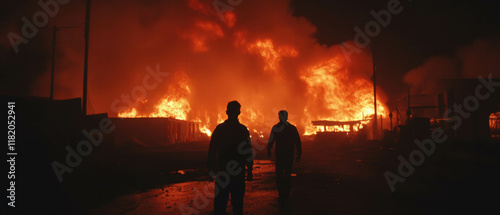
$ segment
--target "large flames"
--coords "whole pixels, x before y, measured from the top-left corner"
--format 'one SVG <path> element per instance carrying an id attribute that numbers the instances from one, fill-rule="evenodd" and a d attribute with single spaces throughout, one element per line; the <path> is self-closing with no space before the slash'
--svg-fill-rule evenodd
<path id="1" fill-rule="evenodd" d="M 326 130 L 316 129 L 312 126 L 311 121 L 316 120 L 348 121 L 359 120 L 365 125 L 374 114 L 373 101 L 373 86 L 371 82 L 365 79 L 349 80 L 349 70 L 344 66 L 345 62 L 338 56 L 329 60 L 310 67 L 301 72 L 300 78 L 308 86 L 304 96 L 306 99 L 303 115 L 299 126 L 304 128 L 304 135 L 314 134 L 318 131 L 345 131 L 349 128 L 338 127 L 331 127 Z M 155 106 L 155 111 L 148 114 L 139 114 L 136 108 L 121 112 L 117 116 L 124 118 L 157 117 L 175 118 L 181 120 L 192 120 L 200 123 L 200 132 L 211 136 L 213 127 L 209 115 L 188 117 L 191 107 L 189 102 L 191 90 L 187 82 L 177 83 L 179 89 L 172 90 L 171 94 L 166 94 Z M 289 46 L 277 52 L 274 48 L 272 40 L 268 39 L 247 45 L 249 50 L 257 49 L 265 62 L 263 70 L 279 71 L 279 62 L 282 55 L 295 57 L 299 54 L 293 47 Z M 257 103 L 255 106 L 245 107 L 240 118 L 247 125 L 260 128 L 273 126 L 263 124 L 263 114 L 258 112 L 262 110 Z M 220 108 L 217 113 L 217 124 L 224 122 L 224 108 Z M 387 109 L 379 100 L 378 107 L 379 114 L 387 114 Z M 264 137 L 262 130 L 252 129 L 259 137 Z M 260 98 L 249 95 L 251 100 L 258 101 Z M 359 127 L 352 128 L 357 131 Z M 183 91 L 183 94 L 176 91 Z"/>
<path id="2" fill-rule="evenodd" d="M 279 2 L 279 11 L 272 11 L 270 19 L 277 19 L 279 28 L 267 27 L 262 34 L 255 26 L 249 25 L 248 17 L 240 18 L 237 10 L 223 14 L 225 18 L 221 23 L 218 15 L 212 11 L 211 4 L 205 4 L 200 1 L 192 0 L 186 4 L 192 12 L 202 14 L 188 23 L 187 27 L 183 26 L 176 28 L 174 37 L 180 38 L 171 45 L 179 48 L 176 55 L 168 55 L 172 60 L 165 58 L 168 65 L 166 72 L 181 73 L 164 84 L 168 90 L 156 90 L 160 96 L 137 101 L 137 105 L 119 113 L 117 117 L 162 117 L 199 122 L 200 132 L 210 135 L 217 124 L 225 120 L 225 105 L 232 100 L 238 100 L 242 105 L 240 121 L 248 127 L 253 137 L 263 138 L 278 119 L 277 114 L 279 110 L 285 109 L 289 111 L 289 120 L 299 128 L 304 135 L 317 133 L 310 121 L 318 120 L 349 121 L 359 120 L 365 123 L 374 116 L 373 86 L 369 79 L 369 71 L 364 71 L 365 75 L 352 75 L 372 66 L 359 67 L 353 70 L 353 64 L 371 64 L 370 59 L 354 60 L 350 65 L 345 61 L 342 54 L 336 46 L 330 48 L 319 45 L 309 37 L 314 30 L 309 23 L 292 17 L 286 10 L 286 2 Z M 379 115 L 389 113 L 382 101 L 377 101 Z M 241 25 L 239 20 L 246 20 Z M 153 108 L 142 108 L 149 105 Z M 334 129 L 347 130 L 339 127 Z M 178 70 L 187 72 L 172 72 Z"/>
<path id="3" fill-rule="evenodd" d="M 137 108 L 133 108 L 129 111 L 126 111 L 118 113 L 118 117 L 123 118 L 153 118 L 157 117 L 168 118 L 173 118 L 181 120 L 187 120 L 187 115 L 190 110 L 190 105 L 188 101 L 184 98 L 178 98 L 180 99 L 173 98 L 168 95 L 164 97 L 166 98 L 161 99 L 157 105 L 155 105 L 155 111 L 149 114 L 138 114 Z"/>
<path id="4" fill-rule="evenodd" d="M 133 107 L 129 110 L 118 113 L 118 117 L 123 118 L 155 118 L 159 117 L 166 118 L 173 118 L 181 120 L 188 120 L 188 114 L 191 110 L 191 107 L 188 98 L 191 93 L 191 90 L 189 84 L 189 78 L 183 73 L 179 73 L 174 77 L 177 82 L 173 84 L 168 87 L 168 93 L 161 98 L 154 107 L 154 111 L 148 114 L 139 114 L 137 108 Z M 147 100 L 140 100 L 137 105 L 138 106 L 147 102 Z"/>
<path id="5" fill-rule="evenodd" d="M 304 123 L 305 127 L 305 134 L 316 134 L 316 129 L 311 125 L 307 123 L 312 119 L 338 121 L 350 121 L 359 120 L 366 124 L 366 117 L 374 115 L 373 87 L 372 83 L 367 80 L 362 79 L 352 80 L 349 79 L 349 71 L 343 66 L 343 62 L 338 57 L 325 62 L 321 63 L 306 70 L 301 77 L 307 84 L 307 104 L 304 109 L 305 119 Z M 386 114 L 387 110 L 379 101 L 377 107 L 380 115 Z M 339 127 L 338 130 L 345 130 L 345 128 Z"/>
<path id="6" fill-rule="evenodd" d="M 264 40 L 259 40 L 252 44 L 248 44 L 247 47 L 250 53 L 254 52 L 258 53 L 261 57 L 265 59 L 265 63 L 264 70 L 267 71 L 271 71 L 276 72 L 279 68 L 279 64 L 283 56 L 284 57 L 296 57 L 298 54 L 294 48 L 290 46 L 286 46 L 278 48 L 275 48 L 272 39 L 266 39 Z"/>

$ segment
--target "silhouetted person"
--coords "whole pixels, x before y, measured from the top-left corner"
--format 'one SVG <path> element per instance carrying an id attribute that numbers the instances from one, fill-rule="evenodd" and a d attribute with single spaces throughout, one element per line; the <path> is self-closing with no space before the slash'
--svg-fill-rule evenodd
<path id="1" fill-rule="evenodd" d="M 300 161 L 302 149 L 301 148 L 301 142 L 299 134 L 295 126 L 288 122 L 288 112 L 282 109 L 278 114 L 280 122 L 273 126 L 268 142 L 268 157 L 271 158 L 271 150 L 275 141 L 276 141 L 276 178 L 276 182 L 279 193 L 280 202 L 281 201 L 288 199 L 291 187 L 291 170 L 294 158 L 294 151 L 297 150 L 296 162 Z"/>
<path id="2" fill-rule="evenodd" d="M 215 176 L 215 187 L 214 210 L 215 215 L 226 214 L 226 210 L 229 194 L 231 194 L 231 203 L 233 207 L 233 214 L 238 215 L 243 214 L 243 201 L 245 190 L 245 167 L 247 167 L 247 176 L 248 180 L 252 180 L 253 158 L 249 132 L 246 126 L 239 123 L 238 118 L 241 105 L 236 101 L 232 101 L 228 103 L 226 112 L 228 119 L 216 127 L 212 135 L 209 147 L 208 158 L 209 171 L 211 176 Z"/>

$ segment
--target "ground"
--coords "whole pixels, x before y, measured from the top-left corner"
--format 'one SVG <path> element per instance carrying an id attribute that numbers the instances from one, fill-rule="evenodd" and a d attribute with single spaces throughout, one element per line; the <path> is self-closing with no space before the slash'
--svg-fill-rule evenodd
<path id="1" fill-rule="evenodd" d="M 495 195 L 500 190 L 497 184 L 499 177 L 495 171 L 500 168 L 496 146 L 487 151 L 449 144 L 437 145 L 435 153 L 425 158 L 422 165 L 415 167 L 414 173 L 395 185 L 395 192 L 391 191 L 383 174 L 388 171 L 398 174 L 399 154 L 407 159 L 410 153 L 419 148 L 414 145 L 386 145 L 372 140 L 360 143 L 342 143 L 305 141 L 303 145 L 303 159 L 293 167 L 293 186 L 290 201 L 281 206 L 278 201 L 278 195 L 275 185 L 274 160 L 265 158 L 265 151 L 258 151 L 254 173 L 254 180 L 247 183 L 245 199 L 245 214 L 444 214 L 474 212 L 490 209 L 498 199 L 487 195 Z M 100 175 L 99 179 L 116 178 L 116 174 L 121 174 L 122 180 L 107 183 L 100 181 L 104 197 L 96 198 L 82 209 L 88 214 L 183 214 L 182 209 L 191 209 L 192 214 L 211 214 L 213 201 L 208 194 L 212 193 L 212 182 L 208 181 L 205 169 L 207 143 L 198 143 L 160 149 L 135 149 L 113 155 L 115 162 L 99 165 L 109 177 Z M 228 202 L 228 212 L 232 208 Z"/>

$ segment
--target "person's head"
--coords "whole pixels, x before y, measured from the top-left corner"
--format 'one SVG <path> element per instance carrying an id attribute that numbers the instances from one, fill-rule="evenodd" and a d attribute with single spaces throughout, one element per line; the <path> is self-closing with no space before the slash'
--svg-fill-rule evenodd
<path id="1" fill-rule="evenodd" d="M 227 104 L 227 108 L 226 113 L 230 119 L 238 118 L 239 113 L 240 115 L 240 110 L 241 106 L 239 102 L 235 101 L 232 101 Z"/>
<path id="2" fill-rule="evenodd" d="M 288 118 L 288 112 L 286 110 L 283 110 L 279 111 L 278 115 L 281 122 L 287 122 Z"/>

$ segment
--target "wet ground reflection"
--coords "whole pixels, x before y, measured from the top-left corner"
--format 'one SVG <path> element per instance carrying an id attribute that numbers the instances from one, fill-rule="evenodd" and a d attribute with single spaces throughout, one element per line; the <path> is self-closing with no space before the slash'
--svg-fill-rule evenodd
<path id="1" fill-rule="evenodd" d="M 180 209 L 192 209 L 200 212 L 198 214 L 210 214 L 213 209 L 213 183 L 204 178 L 200 180 L 180 183 L 170 184 L 158 189 L 153 189 L 143 192 L 121 196 L 100 208 L 95 209 L 90 211 L 90 214 L 182 214 Z M 245 214 L 274 214 L 278 213 L 278 209 L 277 200 L 278 194 L 275 189 L 274 166 L 274 162 L 267 160 L 256 160 L 254 167 L 254 181 L 247 182 L 245 198 Z M 175 174 L 181 174 L 189 170 L 178 170 Z M 231 211 L 230 203 L 228 203 L 228 211 Z M 267 209 L 263 212 L 263 208 Z"/>

